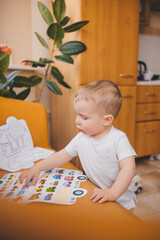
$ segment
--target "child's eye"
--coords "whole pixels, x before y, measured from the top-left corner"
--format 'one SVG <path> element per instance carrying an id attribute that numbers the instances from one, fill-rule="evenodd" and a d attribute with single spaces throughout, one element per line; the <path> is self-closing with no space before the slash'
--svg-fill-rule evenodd
<path id="1" fill-rule="evenodd" d="M 87 120 L 88 118 L 89 117 L 82 116 L 83 120 Z"/>

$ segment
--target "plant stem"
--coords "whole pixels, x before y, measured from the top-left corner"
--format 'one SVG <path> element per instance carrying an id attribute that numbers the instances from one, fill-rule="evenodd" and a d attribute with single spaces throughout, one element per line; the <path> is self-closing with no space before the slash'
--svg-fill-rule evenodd
<path id="1" fill-rule="evenodd" d="M 45 85 L 46 79 L 47 81 L 48 73 L 50 68 L 50 64 L 49 62 L 45 73 L 45 77 L 43 82 L 42 87 L 40 91 L 40 95 L 39 96 L 38 101 L 39 103 L 42 95 L 42 93 Z M 55 42 L 54 40 L 52 51 L 51 54 L 51 60 L 52 60 L 54 52 Z"/>
<path id="2" fill-rule="evenodd" d="M 45 84 L 45 83 L 47 79 L 50 66 L 50 64 L 49 62 L 46 70 L 45 75 L 45 76 L 42 86 L 38 100 L 39 103 L 42 95 L 42 94 Z"/>
<path id="3" fill-rule="evenodd" d="M 53 46 L 51 54 L 51 59 L 52 61 L 54 51 L 55 45 L 55 40 L 53 43 Z"/>

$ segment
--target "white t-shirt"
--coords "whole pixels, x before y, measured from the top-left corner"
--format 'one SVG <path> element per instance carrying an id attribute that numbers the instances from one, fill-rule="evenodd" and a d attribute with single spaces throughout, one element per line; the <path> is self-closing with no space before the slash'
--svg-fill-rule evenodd
<path id="1" fill-rule="evenodd" d="M 132 156 L 137 156 L 134 150 L 130 144 L 126 134 L 112 126 L 108 134 L 99 140 L 94 139 L 93 137 L 86 135 L 81 132 L 77 134 L 65 148 L 68 153 L 72 156 L 79 156 L 82 166 L 89 180 L 102 189 L 111 187 L 115 181 L 120 170 L 119 165 L 119 161 L 125 158 Z M 134 198 L 135 200 L 135 195 L 133 190 L 132 183 L 131 183 L 127 190 L 117 199 L 117 202 L 126 208 L 130 209 L 135 207 Z"/>

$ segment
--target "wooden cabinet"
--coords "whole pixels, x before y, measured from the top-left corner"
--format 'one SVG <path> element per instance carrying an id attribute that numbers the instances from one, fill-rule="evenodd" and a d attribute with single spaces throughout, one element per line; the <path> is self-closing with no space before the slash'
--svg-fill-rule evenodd
<path id="1" fill-rule="evenodd" d="M 160 132 L 160 121 L 150 121 L 148 122 L 142 122 L 136 123 L 136 138 L 135 149 L 138 156 L 139 157 L 145 156 L 148 155 L 155 154 L 160 152 L 160 144 L 159 140 Z"/>
<path id="2" fill-rule="evenodd" d="M 160 87 L 158 86 L 138 86 L 137 91 L 137 104 L 140 103 L 150 103 L 155 102 L 153 103 L 160 102 Z"/>
<path id="3" fill-rule="evenodd" d="M 159 140 L 160 132 L 160 86 L 138 86 L 137 89 L 137 97 L 136 118 L 136 130 L 135 147 L 138 157 L 154 154 L 159 153 L 160 151 L 160 144 Z"/>
<path id="4" fill-rule="evenodd" d="M 137 104 L 136 120 L 137 122 L 146 121 L 150 121 L 160 119 L 160 103 L 149 103 L 145 104 Z"/>
<path id="5" fill-rule="evenodd" d="M 118 116 L 115 120 L 114 122 L 114 126 L 126 133 L 133 147 L 135 146 L 135 127 L 136 101 L 136 87 L 124 86 L 120 86 L 119 88 L 121 92 L 122 96 L 122 106 L 120 112 Z"/>
<path id="6" fill-rule="evenodd" d="M 137 61 L 138 43 L 139 9 L 139 0 L 116 0 L 112 1 L 108 0 L 92 0 L 92 4 L 90 0 L 81 0 L 81 13 L 82 19 L 88 19 L 90 22 L 81 33 L 81 39 L 87 46 L 87 51 L 81 55 L 81 64 L 79 80 L 79 84 L 83 85 L 98 79 L 109 79 L 120 85 L 135 85 L 137 81 Z"/>
<path id="7" fill-rule="evenodd" d="M 102 79 L 108 79 L 118 84 L 122 93 L 123 99 L 122 108 L 118 117 L 115 122 L 115 126 L 126 133 L 134 147 L 136 94 L 137 72 L 138 36 L 139 12 L 139 0 L 113 0 L 115 1 L 107 0 L 75 0 L 66 0 L 68 14 L 74 21 L 89 20 L 89 23 L 77 33 L 69 33 L 66 40 L 80 40 L 86 44 L 87 50 L 78 56 L 74 56 L 74 65 L 63 65 L 62 69 L 65 80 L 68 84 L 72 86 L 72 90 L 62 89 L 64 95 L 60 96 L 51 95 L 51 124 L 52 146 L 58 150 L 62 148 L 78 133 L 75 125 L 75 115 L 73 107 L 73 100 L 76 93 L 79 88 L 91 82 Z"/>

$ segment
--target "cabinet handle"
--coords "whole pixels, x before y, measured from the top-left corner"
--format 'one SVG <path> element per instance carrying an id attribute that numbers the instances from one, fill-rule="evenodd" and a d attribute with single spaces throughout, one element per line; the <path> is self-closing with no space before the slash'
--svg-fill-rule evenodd
<path id="1" fill-rule="evenodd" d="M 120 74 L 120 77 L 125 78 L 134 78 L 134 76 L 129 74 Z"/>
<path id="2" fill-rule="evenodd" d="M 157 95 L 158 94 L 150 93 L 145 93 L 146 96 L 151 97 L 156 97 Z"/>
<path id="3" fill-rule="evenodd" d="M 145 114 L 148 115 L 157 115 L 157 112 L 149 112 L 145 111 Z"/>
<path id="4" fill-rule="evenodd" d="M 151 134 L 157 131 L 154 129 L 151 130 L 144 130 L 144 133 L 148 133 Z"/>
<path id="5" fill-rule="evenodd" d="M 130 98 L 134 98 L 133 97 L 132 95 L 122 95 L 122 98 L 128 98 L 126 99 Z"/>

